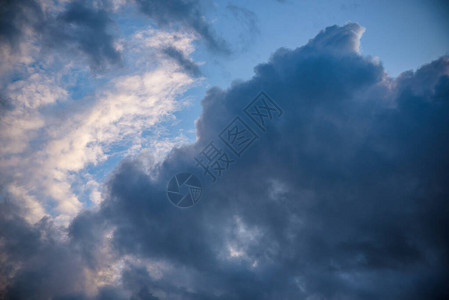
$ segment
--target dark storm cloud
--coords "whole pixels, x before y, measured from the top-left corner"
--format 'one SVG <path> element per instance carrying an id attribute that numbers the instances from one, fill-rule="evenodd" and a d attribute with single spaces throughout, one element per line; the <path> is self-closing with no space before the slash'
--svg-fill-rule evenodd
<path id="1" fill-rule="evenodd" d="M 218 53 L 229 54 L 229 49 L 225 41 L 218 36 L 217 35 L 209 24 L 205 21 L 201 5 L 201 1 L 197 0 L 137 0 L 140 10 L 152 20 L 160 27 L 169 26 L 178 24 L 192 29 L 203 39 L 208 47 L 213 51 Z"/>
<path id="2" fill-rule="evenodd" d="M 150 177 L 139 158 L 122 161 L 105 188 L 106 198 L 98 211 L 81 213 L 69 227 L 70 240 L 67 245 L 54 245 L 55 249 L 76 252 L 75 256 L 65 262 L 76 276 L 79 263 L 92 270 L 101 263 L 100 245 L 106 231 L 113 230 L 111 245 L 116 257 L 134 257 L 159 262 L 167 266 L 159 278 L 141 264 L 128 263 L 123 271 L 121 286 L 103 288 L 97 297 L 144 299 L 158 299 L 162 295 L 169 299 L 441 299 L 449 297 L 445 285 L 449 267 L 448 205 L 449 191 L 446 181 L 449 176 L 449 118 L 449 58 L 443 57 L 413 72 L 405 72 L 395 79 L 387 78 L 382 65 L 358 54 L 357 47 L 362 28 L 355 23 L 329 27 L 303 47 L 293 50 L 279 49 L 268 62 L 257 66 L 252 80 L 234 83 L 228 90 L 210 89 L 202 102 L 203 112 L 197 123 L 198 142 L 172 151 L 162 164 L 155 167 Z M 193 159 L 211 140 L 218 141 L 217 135 L 237 115 L 244 117 L 242 109 L 263 88 L 284 110 L 283 117 L 270 122 L 265 134 L 249 121 L 260 136 L 258 140 L 231 168 L 213 185 L 200 175 L 202 170 L 194 166 Z M 206 187 L 201 201 L 191 209 L 177 209 L 166 198 L 166 183 L 175 173 L 190 171 L 198 175 Z M 9 241 L 2 252 L 10 253 L 19 245 L 24 245 L 13 263 L 29 257 L 43 257 L 42 261 L 52 266 L 48 253 L 29 249 L 44 249 L 46 244 L 42 234 L 22 222 L 18 226 L 7 225 L 1 233 Z M 8 282 L 7 292 L 19 292 L 21 287 L 28 293 L 56 294 L 63 299 L 90 299 L 80 292 L 59 291 L 51 284 L 62 267 L 58 264 L 51 268 L 44 266 L 45 288 L 27 282 L 41 265 L 26 264 Z"/>
<path id="3" fill-rule="evenodd" d="M 201 75 L 201 72 L 198 65 L 193 62 L 192 60 L 187 57 L 179 50 L 174 47 L 168 47 L 164 49 L 163 48 L 163 53 L 173 59 L 179 66 L 183 68 L 184 71 L 192 75 L 193 76 L 197 77 Z"/>
<path id="4" fill-rule="evenodd" d="M 31 0 L 25 0 L 21 1 L 4 1 L 0 6 L 0 47 L 8 47 L 15 51 L 21 51 L 18 47 L 20 42 L 24 37 L 26 31 L 30 32 L 34 37 L 43 41 L 46 46 L 53 49 L 71 50 L 71 54 L 79 52 L 87 57 L 88 62 L 92 69 L 99 71 L 105 68 L 109 65 L 116 65 L 121 63 L 121 55 L 114 45 L 115 40 L 110 30 L 113 23 L 106 8 L 94 8 L 84 1 L 75 1 L 68 4 L 65 10 L 55 17 L 49 13 L 44 13 L 39 2 Z"/>

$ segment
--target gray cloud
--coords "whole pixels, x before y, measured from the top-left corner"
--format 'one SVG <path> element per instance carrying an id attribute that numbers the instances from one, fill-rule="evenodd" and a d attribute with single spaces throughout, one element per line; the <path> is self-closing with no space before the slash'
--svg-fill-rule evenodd
<path id="1" fill-rule="evenodd" d="M 160 299 L 163 293 L 167 299 L 441 299 L 448 297 L 444 280 L 448 275 L 448 189 L 446 184 L 449 168 L 447 133 L 449 129 L 449 58 L 443 57 L 413 72 L 405 72 L 395 79 L 387 78 L 383 66 L 357 53 L 358 41 L 362 28 L 355 23 L 329 27 L 303 47 L 293 50 L 279 49 L 268 62 L 257 66 L 252 80 L 235 83 L 227 90 L 211 88 L 202 102 L 203 112 L 197 123 L 198 142 L 173 150 L 161 165 L 153 166 L 150 176 L 139 159 L 129 159 L 122 162 L 105 187 L 106 199 L 98 211 L 80 213 L 70 225 L 68 245 L 55 243 L 49 249 L 42 233 L 43 224 L 33 227 L 2 213 L 2 253 L 13 256 L 10 267 L 25 260 L 19 272 L 7 280 L 6 294 L 34 293 L 38 299 L 53 295 L 67 299 L 90 299 L 81 291 L 70 291 L 70 284 L 61 288 L 53 282 L 83 282 L 77 277 L 79 264 L 95 271 L 104 259 L 100 254 L 104 234 L 112 230 L 111 245 L 115 258 L 136 257 L 167 265 L 159 278 L 139 263 L 126 263 L 120 286 L 108 286 L 101 289 L 96 299 Z M 244 117 L 242 109 L 263 88 L 284 110 L 284 116 L 271 122 L 264 134 L 251 123 L 261 137 L 232 167 L 214 184 L 208 183 L 192 160 L 211 140 L 218 141 L 218 134 L 237 115 Z M 179 209 L 170 204 L 165 195 L 166 184 L 172 175 L 185 171 L 196 173 L 206 187 L 201 201 L 191 209 Z M 46 278 L 44 285 L 26 283 L 36 278 Z M 40 258 L 38 264 L 29 264 L 29 257 Z"/>

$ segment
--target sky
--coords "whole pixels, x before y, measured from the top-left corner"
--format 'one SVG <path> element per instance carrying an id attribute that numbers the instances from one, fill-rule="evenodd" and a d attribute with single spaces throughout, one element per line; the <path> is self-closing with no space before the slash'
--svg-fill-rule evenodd
<path id="1" fill-rule="evenodd" d="M 0 299 L 113 300 L 202 299 L 448 299 L 449 216 L 449 137 L 449 1 L 319 1 L 105 0 L 87 1 L 1 0 L 0 11 Z"/>

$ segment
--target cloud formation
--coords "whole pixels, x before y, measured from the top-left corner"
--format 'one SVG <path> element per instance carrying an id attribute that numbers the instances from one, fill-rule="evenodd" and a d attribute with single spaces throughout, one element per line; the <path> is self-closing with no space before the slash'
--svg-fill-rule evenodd
<path id="1" fill-rule="evenodd" d="M 33 43 L 42 43 L 50 49 L 62 49 L 86 57 L 91 68 L 96 71 L 104 70 L 109 65 L 117 65 L 121 63 L 121 55 L 116 46 L 116 42 L 111 30 L 112 20 L 106 7 L 99 6 L 94 7 L 85 1 L 74 1 L 61 8 L 64 3 L 45 3 L 34 0 L 26 0 L 22 1 L 5 1 L 0 8 L 1 21 L 0 26 L 0 48 L 3 54 L 12 56 L 23 55 Z"/>
<path id="2" fill-rule="evenodd" d="M 51 239 L 52 225 L 44 220 L 32 227 L 13 212 L 1 214 L 1 283 L 6 299 L 20 299 L 32 294 L 35 299 L 227 299 L 433 299 L 448 297 L 444 279 L 448 277 L 448 188 L 445 181 L 449 174 L 449 142 L 447 135 L 449 128 L 449 58 L 443 57 L 413 72 L 405 72 L 395 79 L 389 78 L 378 61 L 362 56 L 359 51 L 360 38 L 364 30 L 359 24 L 328 27 L 302 47 L 292 50 L 280 48 L 268 61 L 255 67 L 255 74 L 252 80 L 234 83 L 228 90 L 210 89 L 202 102 L 203 111 L 197 122 L 197 142 L 174 149 L 161 164 L 147 164 L 144 154 L 137 158 L 124 160 L 111 176 L 105 191 L 105 198 L 98 210 L 81 212 L 71 223 L 67 240 Z M 211 184 L 192 160 L 211 140 L 218 141 L 220 131 L 236 116 L 245 117 L 242 110 L 261 90 L 266 91 L 284 110 L 283 116 L 268 124 L 265 134 L 247 119 L 261 137 L 217 182 Z M 177 209 L 166 198 L 166 184 L 172 175 L 189 170 L 201 178 L 206 188 L 202 200 L 191 209 Z"/>

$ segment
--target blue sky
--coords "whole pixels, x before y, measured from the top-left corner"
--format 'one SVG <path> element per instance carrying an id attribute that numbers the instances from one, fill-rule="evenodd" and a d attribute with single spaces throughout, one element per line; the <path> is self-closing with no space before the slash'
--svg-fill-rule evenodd
<path id="1" fill-rule="evenodd" d="M 65 1 L 23 0 L 1 2 L 0 16 L 0 299 L 335 299 L 435 299 L 448 297 L 444 284 L 447 277 L 448 176 L 449 84 L 449 4 L 445 1 L 301 1 L 123 0 Z M 233 127 L 258 137 L 241 152 L 232 151 L 232 140 L 225 141 L 223 131 Z M 183 192 L 202 185 L 201 198 L 169 189 L 183 199 L 174 205 L 167 198 L 167 185 L 175 174 L 193 174 L 175 177 Z M 198 163 L 199 159 L 208 159 L 208 169 Z M 254 116 L 267 122 L 261 128 Z M 211 150 L 217 150 L 213 163 Z"/>

